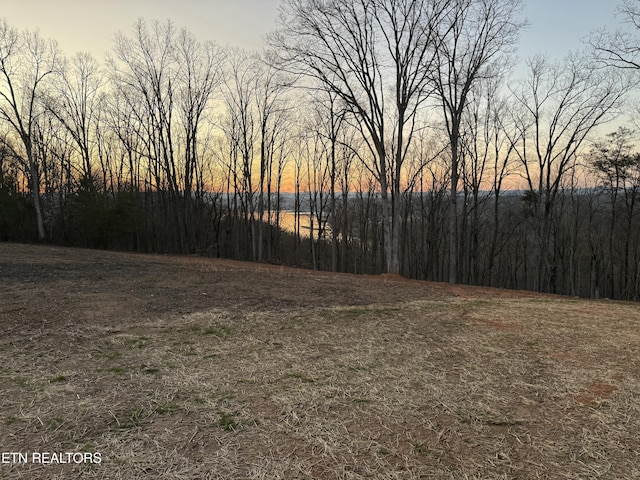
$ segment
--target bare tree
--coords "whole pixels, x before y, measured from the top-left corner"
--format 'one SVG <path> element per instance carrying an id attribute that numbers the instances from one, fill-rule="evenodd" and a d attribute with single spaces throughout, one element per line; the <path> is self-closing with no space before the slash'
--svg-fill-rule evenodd
<path id="1" fill-rule="evenodd" d="M 618 130 L 608 135 L 606 140 L 595 142 L 588 156 L 589 162 L 601 180 L 603 186 L 609 195 L 610 211 L 610 221 L 608 227 L 608 261 L 603 262 L 606 266 L 606 277 L 608 281 L 609 295 L 629 299 L 633 298 L 638 294 L 634 290 L 635 279 L 632 273 L 634 263 L 631 258 L 633 229 L 634 220 L 637 214 L 637 205 L 640 194 L 640 155 L 633 151 L 634 132 L 621 126 Z M 620 211 L 622 215 L 623 225 L 619 226 L 618 217 Z"/>
<path id="2" fill-rule="evenodd" d="M 446 130 L 450 144 L 451 166 L 451 196 L 449 254 L 449 282 L 455 284 L 458 280 L 458 205 L 459 157 L 461 153 L 460 141 L 463 117 L 469 101 L 469 94 L 480 79 L 495 76 L 501 72 L 495 70 L 506 63 L 501 54 L 508 53 L 518 39 L 519 33 L 525 23 L 517 18 L 522 6 L 521 0 L 455 0 L 447 13 L 446 20 L 438 24 L 438 38 L 435 52 L 437 60 L 435 74 L 433 80 L 443 112 Z"/>
<path id="3" fill-rule="evenodd" d="M 496 266 L 496 258 L 509 236 L 509 231 L 502 228 L 500 202 L 505 182 L 508 177 L 516 172 L 516 165 L 514 165 L 514 142 L 518 138 L 512 131 L 517 128 L 509 115 L 507 98 L 501 97 L 494 82 L 489 82 L 489 86 L 484 93 L 486 101 L 482 124 L 482 134 L 478 135 L 482 140 L 476 140 L 475 145 L 483 141 L 483 147 L 474 147 L 483 151 L 483 155 L 491 156 L 490 167 L 492 172 L 491 187 L 493 198 L 492 214 L 493 220 L 493 225 L 488 256 L 487 273 L 490 279 L 488 283 L 492 286 L 498 285 L 498 270 Z"/>
<path id="4" fill-rule="evenodd" d="M 114 76 L 114 84 L 126 107 L 135 114 L 141 155 L 149 160 L 153 192 L 159 194 L 163 206 L 162 213 L 172 226 L 170 234 L 179 250 L 193 252 L 195 248 L 195 226 L 191 219 L 194 201 L 193 192 L 202 193 L 202 166 L 200 160 L 199 135 L 205 124 L 205 112 L 221 79 L 221 50 L 212 43 L 200 43 L 186 30 L 177 31 L 171 22 L 162 23 L 154 22 L 149 27 L 140 19 L 135 25 L 133 34 L 130 38 L 120 33 L 116 38 L 115 54 L 110 63 Z"/>
<path id="5" fill-rule="evenodd" d="M 62 65 L 61 74 L 57 79 L 45 101 L 47 109 L 60 123 L 65 130 L 69 132 L 81 159 L 81 171 L 84 178 L 92 179 L 93 175 L 92 163 L 93 159 L 93 142 L 92 135 L 98 115 L 101 88 L 106 84 L 104 73 L 96 60 L 89 53 L 77 53 L 70 62 L 66 62 Z"/>
<path id="6" fill-rule="evenodd" d="M 471 93 L 469 100 L 469 106 L 463 118 L 463 127 L 461 145 L 465 160 L 462 166 L 462 178 L 465 190 L 470 197 L 464 204 L 470 211 L 468 249 L 462 253 L 468 255 L 466 277 L 469 282 L 495 285 L 497 281 L 496 257 L 500 249 L 499 239 L 507 237 L 501 227 L 500 203 L 504 183 L 508 176 L 515 172 L 517 165 L 514 161 L 513 126 L 509 113 L 509 100 L 503 93 L 504 78 L 500 75 L 486 79 L 482 79 Z M 490 224 L 492 234 L 486 238 L 486 265 L 481 265 L 480 242 L 482 230 L 487 231 Z M 492 203 L 490 216 L 485 204 Z M 487 195 L 480 194 L 483 189 Z"/>
<path id="7" fill-rule="evenodd" d="M 257 230 L 255 196 L 257 192 L 254 181 L 254 168 L 255 152 L 259 135 L 259 120 L 256 113 L 255 106 L 256 89 L 258 80 L 257 59 L 255 55 L 242 50 L 237 49 L 230 52 L 227 58 L 227 66 L 229 71 L 225 79 L 224 101 L 226 109 L 223 129 L 226 135 L 230 154 L 229 163 L 233 180 L 234 202 L 240 201 L 240 213 L 243 218 L 243 228 L 246 228 L 251 250 L 250 259 L 258 260 L 258 239 Z"/>
<path id="8" fill-rule="evenodd" d="M 192 210 L 194 204 L 192 196 L 193 190 L 202 204 L 205 186 L 202 181 L 203 167 L 200 157 L 199 143 L 206 119 L 206 112 L 218 87 L 222 82 L 222 71 L 221 66 L 224 55 L 222 50 L 212 42 L 200 43 L 186 30 L 182 29 L 174 42 L 174 55 L 176 66 L 176 102 L 182 133 L 182 173 L 180 174 L 183 193 L 183 210 L 185 234 L 189 251 L 194 251 L 196 242 L 195 237 L 196 226 Z"/>
<path id="9" fill-rule="evenodd" d="M 339 140 L 341 133 L 348 129 L 345 119 L 346 111 L 340 104 L 338 97 L 334 92 L 319 90 L 312 100 L 316 120 L 313 130 L 323 141 L 329 177 L 329 216 L 328 221 L 331 231 L 331 271 L 338 271 L 338 232 L 340 228 L 337 221 L 337 208 L 336 189 L 339 178 Z"/>
<path id="10" fill-rule="evenodd" d="M 137 127 L 136 132 L 141 148 L 141 155 L 148 160 L 148 192 L 150 197 L 157 197 L 158 205 L 152 204 L 161 221 L 166 236 L 158 241 L 158 246 L 185 251 L 187 247 L 184 218 L 179 199 L 181 189 L 177 151 L 176 90 L 176 69 L 174 49 L 175 28 L 171 22 L 161 23 L 153 22 L 150 29 L 141 18 L 134 26 L 131 38 L 121 33 L 117 35 L 114 50 L 114 58 L 110 59 L 110 65 L 117 94 L 124 100 L 124 106 L 135 114 Z"/>
<path id="11" fill-rule="evenodd" d="M 329 196 L 327 193 L 330 187 L 330 168 L 331 164 L 330 157 L 330 141 L 321 130 L 321 115 L 316 115 L 316 117 L 308 120 L 305 130 L 308 132 L 305 139 L 305 147 L 304 156 L 306 165 L 306 183 L 309 211 L 309 234 L 312 265 L 314 270 L 319 269 L 320 255 L 319 249 L 321 242 L 326 236 L 327 217 L 325 213 L 328 205 Z"/>
<path id="12" fill-rule="evenodd" d="M 552 221 L 555 205 L 567 173 L 572 170 L 584 144 L 596 127 L 611 119 L 629 85 L 615 72 L 597 69 L 588 57 L 572 53 L 561 63 L 551 63 L 542 56 L 535 57 L 528 62 L 529 75 L 513 92 L 519 106 L 517 138 L 513 138 L 515 152 L 523 167 L 523 175 L 529 191 L 527 199 L 532 211 L 537 242 L 536 250 L 537 264 L 535 268 L 533 287 L 536 291 L 549 290 L 552 279 L 549 258 Z"/>
<path id="13" fill-rule="evenodd" d="M 254 107 L 259 121 L 259 180 L 258 203 L 258 232 L 257 236 L 258 248 L 258 261 L 265 260 L 264 249 L 265 238 L 264 233 L 266 222 L 270 223 L 271 200 L 273 164 L 277 153 L 278 145 L 282 143 L 285 132 L 283 128 L 286 124 L 286 114 L 288 107 L 284 98 L 287 88 L 281 73 L 261 57 L 256 57 L 258 72 Z M 270 235 L 267 238 L 267 257 L 272 257 Z M 267 214 L 265 219 L 265 209 Z"/>
<path id="14" fill-rule="evenodd" d="M 625 0 L 616 10 L 626 24 L 630 26 L 632 30 L 627 30 L 619 29 L 614 32 L 606 30 L 601 30 L 593 32 L 588 39 L 588 42 L 594 50 L 596 61 L 607 66 L 612 66 L 623 69 L 640 70 L 640 39 L 633 32 L 637 33 L 640 28 L 640 6 L 636 0 Z"/>
<path id="15" fill-rule="evenodd" d="M 17 136 L 22 150 L 19 155 L 25 160 L 35 209 L 39 240 L 45 240 L 46 234 L 40 197 L 40 169 L 34 145 L 34 126 L 41 109 L 38 102 L 49 77 L 58 71 L 58 48 L 56 42 L 42 39 L 37 32 L 19 32 L 7 24 L 3 18 L 0 22 L 0 120 L 7 122 L 13 134 Z"/>
<path id="16" fill-rule="evenodd" d="M 308 79 L 312 79 L 337 96 L 353 115 L 366 141 L 373 163 L 371 170 L 377 180 L 382 198 L 386 272 L 400 272 L 400 186 L 401 172 L 411 139 L 419 106 L 426 100 L 430 91 L 428 81 L 434 61 L 434 33 L 448 2 L 440 0 L 338 0 L 331 2 L 319 0 L 286 0 L 281 11 L 280 28 L 270 39 L 270 44 L 277 49 L 282 68 Z"/>
<path id="17" fill-rule="evenodd" d="M 105 123 L 105 131 L 97 129 L 93 132 L 99 157 L 102 163 L 108 163 L 106 159 L 109 151 L 120 158 L 115 168 L 118 191 L 125 189 L 134 192 L 144 191 L 145 177 L 152 170 L 142 163 L 143 151 L 143 137 L 140 133 L 142 129 L 140 122 L 139 109 L 132 109 L 132 99 L 118 94 L 118 87 L 104 96 L 99 114 L 98 124 Z"/>

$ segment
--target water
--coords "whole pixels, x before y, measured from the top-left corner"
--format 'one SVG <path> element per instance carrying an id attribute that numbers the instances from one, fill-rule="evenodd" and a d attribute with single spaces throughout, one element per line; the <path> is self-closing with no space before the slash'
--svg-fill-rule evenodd
<path id="1" fill-rule="evenodd" d="M 296 233 L 295 228 L 295 224 L 296 218 L 295 211 L 291 210 L 281 210 L 279 219 L 280 227 L 285 231 L 291 233 Z M 299 212 L 300 234 L 302 238 L 309 238 L 311 221 L 309 212 Z M 314 225 L 314 236 L 317 236 L 318 222 L 314 215 L 313 221 Z M 325 226 L 325 236 L 330 236 L 331 228 L 327 223 Z M 273 218 L 273 223 L 275 223 L 275 218 Z"/>

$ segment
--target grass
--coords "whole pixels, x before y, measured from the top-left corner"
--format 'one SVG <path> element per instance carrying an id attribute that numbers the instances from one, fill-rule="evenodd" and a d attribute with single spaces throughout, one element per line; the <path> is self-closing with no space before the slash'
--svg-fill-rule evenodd
<path id="1" fill-rule="evenodd" d="M 425 456 L 429 454 L 429 448 L 424 444 L 426 443 L 416 441 L 412 441 L 411 444 L 414 450 L 415 454 L 421 456 Z"/>
<path id="2" fill-rule="evenodd" d="M 127 369 L 123 367 L 119 366 L 115 366 L 107 369 L 107 371 L 113 373 L 117 375 L 121 375 L 127 372 Z"/>
<path id="3" fill-rule="evenodd" d="M 181 411 L 182 409 L 178 404 L 174 403 L 168 403 L 164 404 L 160 404 L 155 407 L 154 412 L 159 415 L 173 415 Z"/>
<path id="4" fill-rule="evenodd" d="M 232 414 L 225 412 L 217 412 L 219 419 L 217 423 L 219 427 L 226 431 L 230 431 L 234 432 L 240 428 L 240 425 L 236 419 Z"/>
<path id="5" fill-rule="evenodd" d="M 127 339 L 126 343 L 132 348 L 135 348 L 142 349 L 147 347 L 149 342 L 149 338 L 143 336 L 138 338 Z"/>
<path id="6" fill-rule="evenodd" d="M 130 430 L 135 428 L 147 421 L 149 421 L 151 413 L 147 412 L 144 407 L 140 406 L 123 411 L 125 412 L 118 414 L 110 412 L 115 422 L 114 428 L 121 430 Z"/>
<path id="7" fill-rule="evenodd" d="M 287 373 L 285 377 L 299 380 L 304 383 L 314 383 L 315 381 L 314 379 L 302 373 L 296 372 L 292 373 Z"/>
<path id="8" fill-rule="evenodd" d="M 210 326 L 206 328 L 202 331 L 203 335 L 212 335 L 221 338 L 225 338 L 229 336 L 234 332 L 234 328 L 224 325 L 220 325 L 216 326 Z"/>
<path id="9" fill-rule="evenodd" d="M 29 384 L 29 379 L 21 376 L 16 376 L 11 379 L 15 382 L 15 384 L 23 388 L 27 388 Z"/>
<path id="10" fill-rule="evenodd" d="M 9 255 L 0 254 L 0 269 L 11 269 L 13 258 L 25 258 L 32 262 L 49 261 L 67 263 L 73 276 L 21 283 L 19 270 L 9 279 L 16 288 L 20 316 L 2 315 L 4 330 L 0 352 L 0 374 L 4 388 L 0 398 L 0 439 L 4 451 L 101 452 L 100 465 L 0 465 L 0 478 L 219 479 L 485 479 L 544 478 L 603 479 L 640 478 L 640 315 L 637 305 L 608 301 L 595 302 L 457 287 L 455 296 L 446 286 L 283 270 L 253 270 L 256 266 L 172 257 L 129 256 L 122 254 L 15 246 Z M 173 294 L 157 279 L 170 278 L 185 289 Z M 137 262 L 149 276 L 124 275 Z M 92 280 L 96 262 L 104 278 Z M 132 299 L 130 292 L 144 290 L 146 294 Z"/>
<path id="11" fill-rule="evenodd" d="M 209 325 L 204 327 L 196 324 L 188 327 L 183 330 L 192 333 L 198 336 L 212 336 L 221 339 L 225 339 L 236 333 L 234 327 L 228 325 L 220 324 Z M 184 340 L 185 343 L 189 343 L 189 340 Z"/>
<path id="12" fill-rule="evenodd" d="M 147 375 L 155 375 L 160 374 L 160 368 L 151 366 L 148 366 L 143 364 L 140 368 L 140 371 Z"/>

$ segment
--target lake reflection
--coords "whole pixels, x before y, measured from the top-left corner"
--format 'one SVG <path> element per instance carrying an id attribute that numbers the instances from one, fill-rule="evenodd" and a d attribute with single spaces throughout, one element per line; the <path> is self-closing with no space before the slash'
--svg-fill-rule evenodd
<path id="1" fill-rule="evenodd" d="M 285 232 L 295 233 L 296 221 L 296 216 L 295 211 L 289 210 L 280 210 L 279 220 L 280 226 Z M 299 218 L 300 228 L 299 232 L 301 237 L 308 238 L 310 233 L 311 218 L 309 212 L 299 212 Z M 317 233 L 318 225 L 317 218 L 314 217 L 314 236 L 317 237 Z M 325 226 L 325 236 L 330 235 L 330 228 L 327 223 Z M 271 222 L 275 224 L 275 214 Z"/>

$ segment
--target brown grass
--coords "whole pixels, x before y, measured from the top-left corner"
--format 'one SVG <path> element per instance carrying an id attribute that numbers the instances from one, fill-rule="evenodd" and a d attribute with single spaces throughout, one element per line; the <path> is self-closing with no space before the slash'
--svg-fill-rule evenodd
<path id="1" fill-rule="evenodd" d="M 0 445 L 2 452 L 101 452 L 101 464 L 0 464 L 0 479 L 430 479 L 640 478 L 640 313 L 636 304 L 585 300 L 410 281 L 391 276 L 373 277 L 341 275 L 191 257 L 151 256 L 6 244 L 0 244 Z"/>

